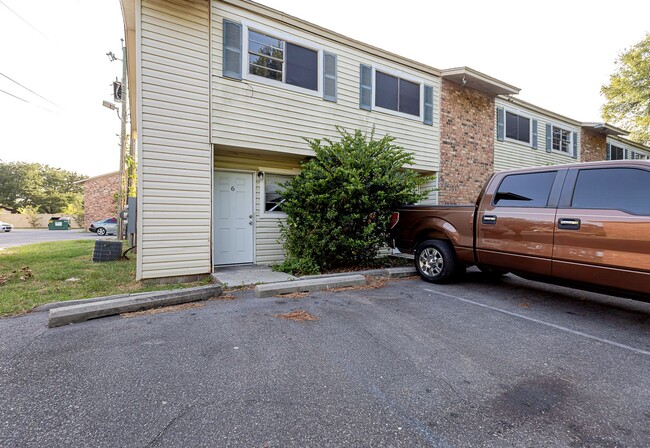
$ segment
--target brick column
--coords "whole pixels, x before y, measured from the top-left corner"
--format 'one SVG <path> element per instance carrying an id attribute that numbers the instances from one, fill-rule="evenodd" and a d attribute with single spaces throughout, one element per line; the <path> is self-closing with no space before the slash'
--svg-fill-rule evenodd
<path id="1" fill-rule="evenodd" d="M 441 92 L 441 125 L 440 170 L 438 174 L 439 204 L 473 204 L 485 182 L 494 171 L 495 102 L 493 96 L 458 84 L 443 78 Z"/>
<path id="2" fill-rule="evenodd" d="M 581 141 L 581 162 L 600 161 L 606 159 L 606 135 L 586 129 L 582 129 L 580 143 Z"/>

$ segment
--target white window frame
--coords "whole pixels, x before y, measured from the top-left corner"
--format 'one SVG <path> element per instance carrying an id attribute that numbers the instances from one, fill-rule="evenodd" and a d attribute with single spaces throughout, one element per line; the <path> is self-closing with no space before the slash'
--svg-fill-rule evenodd
<path id="1" fill-rule="evenodd" d="M 325 48 L 310 41 L 297 37 L 276 29 L 246 20 L 242 20 L 242 79 L 251 81 L 300 93 L 322 98 L 323 94 L 323 54 Z M 318 90 L 313 90 L 289 84 L 284 81 L 286 77 L 286 59 L 283 64 L 283 81 L 278 81 L 249 73 L 249 29 L 283 41 L 286 43 L 292 43 L 317 52 L 317 78 Z"/>
<path id="2" fill-rule="evenodd" d="M 573 155 L 573 147 L 574 143 L 573 140 L 574 136 L 574 132 L 578 132 L 577 131 L 568 127 L 562 125 L 555 122 L 548 122 L 551 126 L 551 149 L 553 153 L 571 156 Z M 569 132 L 569 145 L 567 151 L 557 150 L 553 148 L 553 133 L 555 127 L 561 130 Z"/>
<path id="3" fill-rule="evenodd" d="M 538 119 L 534 117 L 530 114 L 526 113 L 519 109 L 504 106 L 503 127 L 503 133 L 504 141 L 526 146 L 528 147 L 532 147 L 532 142 L 533 130 L 532 128 L 533 120 Z M 507 116 L 508 112 L 520 116 L 529 120 L 529 141 L 527 142 L 520 140 L 507 137 Z M 538 133 L 538 148 L 539 146 L 539 131 Z"/>
<path id="4" fill-rule="evenodd" d="M 372 74 L 371 78 L 372 88 L 372 110 L 416 121 L 423 121 L 424 105 L 424 89 L 425 81 L 421 79 L 394 69 L 378 65 L 372 65 Z M 376 83 L 376 71 L 395 77 L 418 84 L 420 89 L 419 115 L 413 115 L 380 107 L 376 105 L 376 96 L 377 92 Z"/>
<path id="5" fill-rule="evenodd" d="M 299 171 L 293 170 L 282 170 L 278 169 L 277 170 L 259 171 L 263 173 L 260 183 L 260 218 L 286 218 L 287 216 L 285 212 L 281 211 L 266 211 L 266 183 L 267 175 L 277 175 L 281 176 L 294 177 L 299 174 Z"/>

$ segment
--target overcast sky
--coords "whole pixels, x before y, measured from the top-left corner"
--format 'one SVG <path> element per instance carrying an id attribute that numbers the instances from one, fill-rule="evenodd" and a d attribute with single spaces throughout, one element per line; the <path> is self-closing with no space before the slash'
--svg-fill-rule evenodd
<path id="1" fill-rule="evenodd" d="M 322 2 L 299 0 L 259 0 L 264 4 L 356 39 L 441 69 L 468 66 L 522 89 L 519 98 L 580 121 L 599 121 L 603 99 L 598 92 L 614 70 L 618 54 L 641 40 L 650 30 L 650 1 L 550 0 L 539 2 L 484 0 L 429 1 L 329 0 Z M 110 62 L 104 53 L 111 51 L 120 56 L 120 38 L 124 37 L 119 0 L 0 0 L 0 160 L 38 162 L 92 176 L 118 170 L 120 122 L 115 111 L 102 107 L 102 100 L 112 100 L 112 81 L 121 75 L 121 61 Z"/>

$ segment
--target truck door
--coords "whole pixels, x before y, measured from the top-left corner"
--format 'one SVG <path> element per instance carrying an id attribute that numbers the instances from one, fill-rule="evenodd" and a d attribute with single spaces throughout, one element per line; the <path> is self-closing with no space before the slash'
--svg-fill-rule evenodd
<path id="1" fill-rule="evenodd" d="M 551 275 L 552 270 L 551 265 L 556 207 L 566 170 L 541 170 L 530 172 L 496 175 L 487 189 L 479 206 L 476 225 L 476 250 L 478 263 L 501 268 L 510 271 L 519 271 L 547 276 Z"/>
<path id="2" fill-rule="evenodd" d="M 650 294 L 650 168 L 631 164 L 623 164 L 619 167 L 601 166 L 571 169 L 567 177 L 566 186 L 561 196 L 557 213 L 553 262 L 553 275 L 560 278 L 645 294 Z"/>

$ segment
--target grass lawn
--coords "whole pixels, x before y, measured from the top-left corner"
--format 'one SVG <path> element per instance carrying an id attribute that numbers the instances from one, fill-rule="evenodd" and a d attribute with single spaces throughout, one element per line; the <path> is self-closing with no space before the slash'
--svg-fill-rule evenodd
<path id="1" fill-rule="evenodd" d="M 88 298 L 115 294 L 132 293 L 186 287 L 208 284 L 208 279 L 202 282 L 166 285 L 146 285 L 135 281 L 135 254 L 129 260 L 95 263 L 91 261 L 95 240 L 77 240 L 41 243 L 11 248 L 0 251 L 0 316 L 4 316 L 26 312 L 39 305 L 52 302 Z"/>

